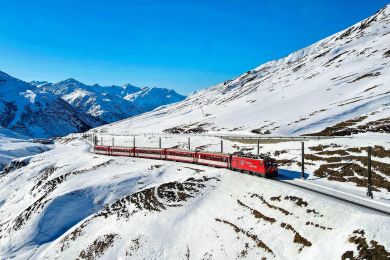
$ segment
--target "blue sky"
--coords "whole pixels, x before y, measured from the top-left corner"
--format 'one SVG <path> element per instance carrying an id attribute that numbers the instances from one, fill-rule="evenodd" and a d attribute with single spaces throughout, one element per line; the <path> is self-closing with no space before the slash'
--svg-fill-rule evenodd
<path id="1" fill-rule="evenodd" d="M 187 94 L 197 89 L 207 87 L 238 75 L 267 61 L 279 58 L 339 31 L 367 17 L 386 5 L 388 1 L 348 0 L 300 0 L 292 1 L 270 0 L 216 0 L 212 1 L 194 0 L 183 1 L 159 0 L 149 1 L 99 0 L 34 0 L 0 0 L 0 70 L 24 80 L 44 80 L 55 82 L 72 77 L 88 84 L 98 83 L 104 85 L 131 83 L 138 86 L 155 86 L 172 88 L 183 94 Z"/>

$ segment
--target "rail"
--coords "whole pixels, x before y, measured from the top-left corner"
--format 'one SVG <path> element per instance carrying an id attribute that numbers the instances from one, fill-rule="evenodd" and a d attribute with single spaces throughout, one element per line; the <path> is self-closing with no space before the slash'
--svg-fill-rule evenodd
<path id="1" fill-rule="evenodd" d="M 379 213 L 383 215 L 390 216 L 390 205 L 383 203 L 370 199 L 364 198 L 360 196 L 350 193 L 333 189 L 328 187 L 297 178 L 284 178 L 285 176 L 281 175 L 275 180 L 266 180 L 269 181 L 278 181 L 276 182 L 302 189 L 325 196 L 333 198 L 344 202 L 350 204 L 363 208 L 367 210 L 372 211 Z M 93 145 L 92 140 L 87 140 L 92 147 Z"/>
<path id="2" fill-rule="evenodd" d="M 321 185 L 320 185 L 299 179 L 286 180 L 278 179 L 277 181 L 284 184 L 306 190 L 339 200 L 357 206 L 385 215 L 390 216 L 390 205 L 377 201 L 346 192 L 337 190 Z"/>

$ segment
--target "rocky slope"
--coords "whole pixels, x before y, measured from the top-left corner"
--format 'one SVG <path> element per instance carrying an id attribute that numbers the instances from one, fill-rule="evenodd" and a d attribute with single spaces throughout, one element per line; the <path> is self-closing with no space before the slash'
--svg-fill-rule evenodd
<path id="1" fill-rule="evenodd" d="M 312 134 L 329 135 L 346 135 L 359 132 L 390 132 L 389 118 L 390 114 L 390 46 L 390 9 L 389 5 L 372 16 L 346 29 L 282 59 L 269 62 L 245 73 L 234 79 L 195 93 L 183 101 L 106 127 L 101 127 L 99 131 L 118 134 L 153 132 L 184 133 L 197 133 L 201 132 L 224 133 L 288 135 Z"/>

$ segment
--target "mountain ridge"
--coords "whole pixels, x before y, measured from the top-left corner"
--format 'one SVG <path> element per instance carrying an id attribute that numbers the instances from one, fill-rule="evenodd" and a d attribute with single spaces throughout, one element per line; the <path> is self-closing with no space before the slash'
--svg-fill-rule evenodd
<path id="1" fill-rule="evenodd" d="M 55 83 L 48 83 L 37 85 L 38 88 L 52 93 L 62 98 L 75 107 L 94 117 L 102 121 L 102 124 L 110 123 L 143 113 L 154 109 L 160 106 L 183 100 L 186 97 L 177 93 L 173 90 L 169 90 L 164 88 L 150 88 L 148 87 L 140 88 L 127 83 L 121 86 L 111 85 L 113 86 L 101 86 L 97 84 L 91 85 L 87 85 L 70 77 L 69 79 Z"/>
<path id="2" fill-rule="evenodd" d="M 83 132 L 97 126 L 116 121 L 154 109 L 159 106 L 178 101 L 186 98 L 174 91 L 161 88 L 139 88 L 130 84 L 106 87 L 97 85 L 90 86 L 82 83 L 72 78 L 56 83 L 51 83 L 44 81 L 33 81 L 29 83 L 13 77 L 4 72 L 0 72 L 0 126 L 25 136 L 34 137 L 44 137 L 63 136 L 75 132 Z"/>
<path id="3" fill-rule="evenodd" d="M 389 4 L 375 14 L 352 26 L 300 50 L 294 52 L 281 59 L 265 63 L 235 78 L 196 92 L 183 101 L 163 108 L 153 112 L 134 117 L 106 127 L 101 127 L 95 130 L 116 134 L 130 134 L 129 125 L 131 125 L 131 133 L 143 133 L 147 131 L 173 133 L 217 133 L 289 135 L 299 135 L 320 133 L 327 128 L 363 115 L 365 119 L 348 126 L 350 130 L 342 129 L 334 134 L 371 131 L 365 124 L 382 122 L 376 131 L 381 131 L 387 128 L 389 123 L 381 120 L 389 116 L 390 96 L 388 92 L 390 53 L 386 43 L 390 41 L 390 6 Z"/>
<path id="4" fill-rule="evenodd" d="M 3 72 L 0 72 L 0 125 L 10 130 L 26 136 L 34 136 L 43 137 L 64 135 L 73 132 L 85 131 L 93 127 L 99 126 L 99 122 L 94 118 L 79 112 L 73 107 L 62 99 L 50 93 L 43 91 L 28 83 L 13 77 Z"/>

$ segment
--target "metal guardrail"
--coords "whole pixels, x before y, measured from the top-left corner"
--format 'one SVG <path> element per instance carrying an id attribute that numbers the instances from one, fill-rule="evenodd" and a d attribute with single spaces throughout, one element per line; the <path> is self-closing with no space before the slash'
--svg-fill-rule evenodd
<path id="1" fill-rule="evenodd" d="M 235 139 L 258 140 L 288 140 L 295 141 L 316 140 L 334 139 L 347 138 L 353 138 L 353 136 L 294 136 L 274 136 L 252 135 L 222 134 L 214 134 L 196 133 L 186 134 L 178 133 L 180 134 L 168 133 L 139 133 L 117 134 L 97 132 L 88 132 L 84 134 L 90 134 L 104 136 L 116 136 L 121 137 L 121 136 L 125 137 L 129 136 L 130 137 L 137 136 L 160 137 L 179 136 L 188 137 L 195 136 L 214 137 L 226 139 Z"/>

